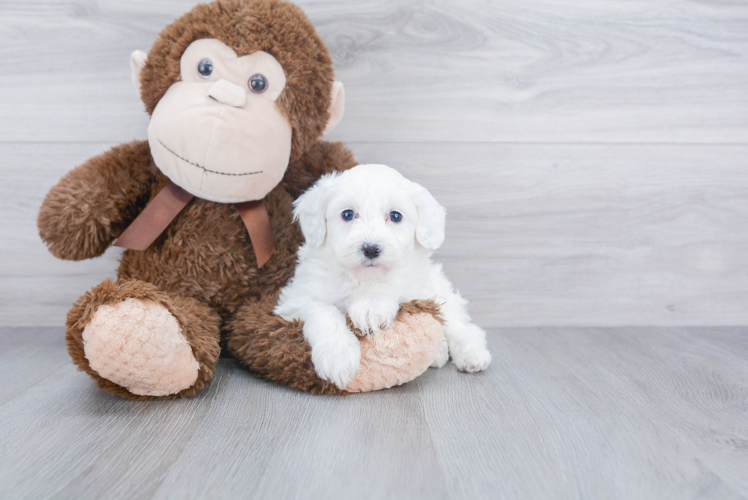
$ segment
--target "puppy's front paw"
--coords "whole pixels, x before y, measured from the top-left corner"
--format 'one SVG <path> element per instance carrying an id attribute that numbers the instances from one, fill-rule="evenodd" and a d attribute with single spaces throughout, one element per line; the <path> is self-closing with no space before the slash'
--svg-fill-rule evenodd
<path id="1" fill-rule="evenodd" d="M 321 378 L 330 381 L 343 390 L 357 373 L 360 368 L 361 351 L 359 341 L 350 331 L 345 337 L 329 338 L 321 339 L 313 346 L 311 358 L 317 375 Z"/>
<path id="2" fill-rule="evenodd" d="M 485 347 L 474 345 L 465 347 L 460 353 L 452 353 L 453 362 L 460 371 L 471 373 L 482 371 L 486 369 L 490 364 L 492 359 L 489 351 Z"/>
<path id="3" fill-rule="evenodd" d="M 368 297 L 368 298 L 356 301 L 349 307 L 348 314 L 353 324 L 365 334 L 374 333 L 378 333 L 392 325 L 396 317 L 399 310 L 399 305 L 396 301 L 378 297 Z"/>

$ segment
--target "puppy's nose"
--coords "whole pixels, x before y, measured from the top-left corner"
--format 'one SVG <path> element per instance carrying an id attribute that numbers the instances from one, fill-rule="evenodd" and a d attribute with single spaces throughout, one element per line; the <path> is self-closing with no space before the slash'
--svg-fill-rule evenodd
<path id="1" fill-rule="evenodd" d="M 364 243 L 362 246 L 362 250 L 365 257 L 372 260 L 377 258 L 380 255 L 381 249 L 379 245 L 370 243 Z"/>

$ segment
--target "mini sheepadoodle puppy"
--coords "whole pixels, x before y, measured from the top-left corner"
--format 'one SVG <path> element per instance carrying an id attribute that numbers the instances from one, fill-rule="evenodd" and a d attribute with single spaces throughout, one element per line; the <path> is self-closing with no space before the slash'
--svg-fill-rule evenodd
<path id="1" fill-rule="evenodd" d="M 345 313 L 349 315 L 353 324 L 364 333 L 376 334 L 394 321 L 401 303 L 417 299 L 434 299 L 441 304 L 446 339 L 439 356 L 432 366 L 442 367 L 450 356 L 460 371 L 475 372 L 487 369 L 492 357 L 486 347 L 485 332 L 471 321 L 465 309 L 466 301 L 454 289 L 443 273 L 440 264 L 431 261 L 430 256 L 444 241 L 446 211 L 425 188 L 406 179 L 392 168 L 382 165 L 359 165 L 347 171 L 324 176 L 295 202 L 294 216 L 299 222 L 306 241 L 298 251 L 299 261 L 295 276 L 282 291 L 275 313 L 286 319 L 304 320 L 303 332 L 312 349 L 312 361 L 319 376 L 344 389 L 360 368 L 360 346 L 356 337 L 346 325 Z"/>

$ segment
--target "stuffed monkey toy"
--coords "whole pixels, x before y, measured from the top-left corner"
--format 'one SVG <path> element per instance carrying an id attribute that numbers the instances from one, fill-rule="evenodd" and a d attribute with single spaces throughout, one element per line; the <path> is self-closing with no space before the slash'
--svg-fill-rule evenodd
<path id="1" fill-rule="evenodd" d="M 359 336 L 362 350 L 361 370 L 345 388 L 317 377 L 300 322 L 284 321 L 272 313 L 281 289 L 293 275 L 302 232 L 292 219 L 293 201 L 324 173 L 354 167 L 354 157 L 344 145 L 318 140 L 341 120 L 344 106 L 343 85 L 335 81 L 329 52 L 300 8 L 280 0 L 220 0 L 200 5 L 165 28 L 147 55 L 136 50 L 131 58 L 134 83 L 150 117 L 147 140 L 122 144 L 72 170 L 47 194 L 38 217 L 39 234 L 52 254 L 61 259 L 80 260 L 99 256 L 112 244 L 125 248 L 115 281 L 107 279 L 79 298 L 67 315 L 66 344 L 74 363 L 106 390 L 134 400 L 191 397 L 211 382 L 221 351 L 227 352 L 259 377 L 314 393 L 339 394 L 379 389 L 403 383 L 421 374 L 437 356 L 442 336 L 438 307 L 428 300 L 403 304 L 396 323 L 380 335 Z"/>

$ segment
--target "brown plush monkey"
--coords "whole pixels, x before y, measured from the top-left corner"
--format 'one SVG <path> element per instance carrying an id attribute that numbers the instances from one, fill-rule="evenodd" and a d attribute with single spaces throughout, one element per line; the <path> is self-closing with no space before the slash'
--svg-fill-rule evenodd
<path id="1" fill-rule="evenodd" d="M 323 173 L 353 167 L 355 158 L 341 143 L 320 142 L 319 137 L 337 124 L 343 114 L 343 85 L 334 81 L 330 54 L 299 7 L 279 0 L 222 0 L 198 6 L 162 31 L 149 53 L 134 52 L 132 58 L 133 80 L 151 118 L 147 140 L 120 145 L 69 172 L 46 196 L 37 219 L 41 237 L 55 257 L 78 260 L 100 256 L 112 243 L 129 248 L 122 257 L 117 281 L 106 280 L 81 297 L 68 314 L 66 340 L 73 361 L 108 391 L 133 399 L 156 399 L 191 396 L 211 381 L 222 347 L 262 378 L 316 393 L 340 393 L 377 389 L 403 383 L 422 373 L 435 357 L 442 340 L 437 306 L 430 302 L 405 303 L 395 325 L 380 335 L 362 338 L 362 371 L 344 389 L 316 376 L 300 322 L 287 322 L 271 314 L 281 288 L 293 274 L 297 249 L 303 237 L 292 219 L 292 201 Z"/>

